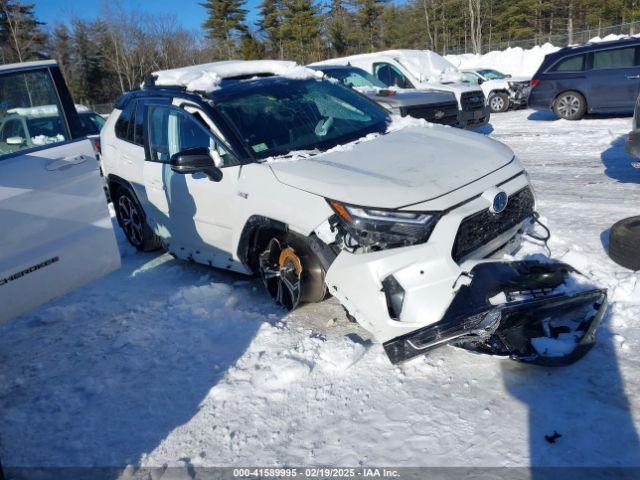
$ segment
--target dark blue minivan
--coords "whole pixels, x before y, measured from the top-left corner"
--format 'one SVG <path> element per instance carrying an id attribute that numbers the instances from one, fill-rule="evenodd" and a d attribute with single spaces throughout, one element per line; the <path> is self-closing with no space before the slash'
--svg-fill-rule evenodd
<path id="1" fill-rule="evenodd" d="M 532 79 L 532 88 L 529 100 L 529 107 L 540 110 L 551 110 L 560 117 L 570 120 L 577 120 L 583 117 L 585 113 L 632 113 L 640 90 L 640 37 L 620 40 L 587 44 L 564 48 L 546 56 L 542 64 Z"/>

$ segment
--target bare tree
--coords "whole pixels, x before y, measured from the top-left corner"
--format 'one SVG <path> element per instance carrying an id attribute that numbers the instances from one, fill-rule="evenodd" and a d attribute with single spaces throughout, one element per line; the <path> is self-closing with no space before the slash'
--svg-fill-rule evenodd
<path id="1" fill-rule="evenodd" d="M 483 23 L 481 13 L 481 8 L 482 0 L 468 0 L 470 24 L 470 32 L 469 32 L 472 48 L 474 53 L 478 54 L 482 53 L 482 31 Z"/>

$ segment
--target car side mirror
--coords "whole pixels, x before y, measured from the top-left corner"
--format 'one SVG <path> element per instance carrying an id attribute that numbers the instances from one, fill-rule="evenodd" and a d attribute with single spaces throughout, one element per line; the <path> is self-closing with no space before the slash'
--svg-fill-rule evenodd
<path id="1" fill-rule="evenodd" d="M 477 79 L 477 84 L 480 85 L 485 82 L 484 81 L 484 80 L 480 78 Z"/>
<path id="2" fill-rule="evenodd" d="M 215 165 L 208 148 L 204 147 L 197 147 L 184 150 L 173 155 L 170 160 L 171 169 L 178 174 L 187 174 L 202 173 L 206 174 L 209 179 L 215 182 L 221 181 L 223 177 L 223 171 Z"/>
<path id="3" fill-rule="evenodd" d="M 14 136 L 6 139 L 6 144 L 8 145 L 19 146 L 25 144 L 25 139 L 19 136 Z"/>
<path id="4" fill-rule="evenodd" d="M 509 74 L 504 75 L 507 77 L 505 78 L 512 78 L 512 76 L 513 75 Z"/>

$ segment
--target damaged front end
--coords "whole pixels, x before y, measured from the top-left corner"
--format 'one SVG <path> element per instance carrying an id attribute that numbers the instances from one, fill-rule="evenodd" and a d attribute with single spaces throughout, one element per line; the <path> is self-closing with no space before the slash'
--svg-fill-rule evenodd
<path id="1" fill-rule="evenodd" d="M 569 265 L 548 260 L 505 260 L 503 255 L 512 255 L 521 248 L 525 239 L 531 240 L 533 246 L 545 244 L 550 234 L 535 212 L 535 197 L 525 175 L 517 175 L 498 187 L 489 187 L 480 195 L 447 208 L 430 208 L 436 205 L 429 202 L 405 210 L 387 211 L 350 206 L 333 201 L 328 202 L 336 214 L 329 223 L 331 235 L 321 233 L 329 244 L 333 240 L 339 252 L 327 271 L 325 282 L 330 293 L 339 300 L 351 316 L 377 341 L 382 343 L 392 363 L 399 363 L 448 344 L 478 352 L 504 356 L 520 361 L 549 365 L 568 364 L 582 357 L 594 343 L 595 331 L 606 309 L 607 292 L 589 284 L 588 280 Z M 546 231 L 546 236 L 542 235 L 538 227 Z"/>
<path id="2" fill-rule="evenodd" d="M 477 264 L 461 278 L 463 282 L 441 320 L 419 329 L 384 342 L 384 348 L 392 363 L 399 363 L 428 352 L 442 345 L 449 344 L 477 352 L 505 356 L 524 362 L 546 365 L 567 365 L 581 358 L 594 344 L 596 330 L 606 309 L 607 291 L 586 285 L 578 272 L 568 265 L 561 263 L 549 264 L 526 260 L 512 262 L 490 261 Z"/>

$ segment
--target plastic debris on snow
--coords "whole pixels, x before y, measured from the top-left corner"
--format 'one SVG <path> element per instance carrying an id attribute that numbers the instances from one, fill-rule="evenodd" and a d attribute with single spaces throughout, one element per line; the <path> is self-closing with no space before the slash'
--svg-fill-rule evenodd
<path id="1" fill-rule="evenodd" d="M 235 61 L 231 60 L 191 66 L 176 69 L 152 72 L 152 76 L 156 77 L 155 86 L 182 86 L 191 91 L 211 92 L 219 89 L 222 80 L 241 76 L 270 74 L 295 79 L 322 78 L 322 73 L 298 65 L 294 62 L 288 61 L 263 60 L 245 61 Z"/>

